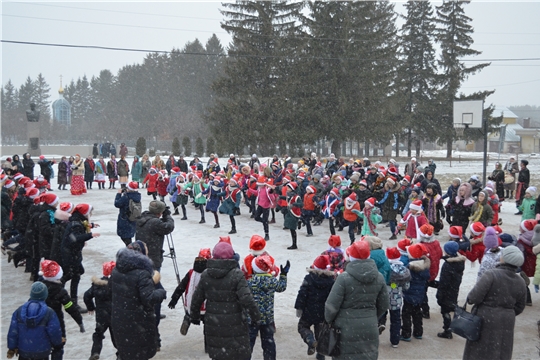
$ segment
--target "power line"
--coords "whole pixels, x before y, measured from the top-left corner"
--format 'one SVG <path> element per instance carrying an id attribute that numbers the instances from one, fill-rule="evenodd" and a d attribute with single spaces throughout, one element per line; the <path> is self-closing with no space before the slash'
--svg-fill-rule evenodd
<path id="1" fill-rule="evenodd" d="M 384 61 L 388 59 L 348 58 L 338 57 L 321 57 L 303 56 L 296 57 L 273 55 L 260 55 L 226 54 L 201 53 L 195 52 L 176 52 L 174 53 L 182 55 L 203 56 L 234 57 L 243 58 L 279 58 L 295 60 L 345 60 L 368 61 Z M 60 44 L 56 43 L 50 43 L 34 42 L 10 40 L 1 40 L 1 42 L 14 44 L 59 47 L 106 50 L 154 53 L 158 53 L 169 54 L 174 51 L 130 48 L 111 47 L 91 45 Z M 465 59 L 459 61 L 468 62 L 487 62 L 510 61 L 540 61 L 540 58 L 525 58 L 501 59 L 473 59 L 469 60 Z M 397 61 L 404 61 L 406 60 L 401 60 L 397 59 Z"/>
<path id="2" fill-rule="evenodd" d="M 536 82 L 540 81 L 540 79 L 534 79 L 536 80 L 532 80 L 523 82 L 512 83 L 496 85 L 475 86 L 473 87 L 460 87 L 463 89 L 478 88 L 482 88 L 499 87 L 516 85 L 525 84 L 529 83 Z"/>

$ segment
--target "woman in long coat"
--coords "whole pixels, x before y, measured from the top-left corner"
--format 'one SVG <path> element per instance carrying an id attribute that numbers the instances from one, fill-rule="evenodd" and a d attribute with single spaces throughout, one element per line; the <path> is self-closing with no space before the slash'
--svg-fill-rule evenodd
<path id="1" fill-rule="evenodd" d="M 121 156 L 121 159 L 118 161 L 117 166 L 117 173 L 119 178 L 119 182 L 122 188 L 125 188 L 128 182 L 129 169 L 129 165 L 125 159 L 125 156 Z"/>
<path id="2" fill-rule="evenodd" d="M 225 242 L 220 242 L 213 248 L 212 259 L 208 260 L 206 270 L 202 273 L 200 281 L 193 294 L 190 312 L 191 322 L 196 324 L 200 322 L 201 306 L 206 299 L 206 312 L 204 316 L 204 325 L 205 347 L 210 358 L 217 360 L 250 359 L 251 353 L 248 324 L 245 312 L 249 316 L 251 323 L 257 323 L 260 319 L 260 313 L 257 304 L 254 300 L 243 273 L 238 267 L 238 263 L 234 258 L 234 251 L 231 245 Z"/>
<path id="3" fill-rule="evenodd" d="M 72 171 L 72 178 L 70 190 L 72 195 L 81 195 L 87 192 L 85 185 L 84 178 L 85 168 L 84 163 L 82 158 L 77 154 L 71 167 Z"/>
<path id="4" fill-rule="evenodd" d="M 115 156 L 116 155 L 111 155 L 111 159 L 108 161 L 107 166 L 107 173 L 109 178 L 110 186 L 109 184 L 109 189 L 115 189 L 115 183 L 118 177 L 117 168 L 117 162 Z"/>
<path id="5" fill-rule="evenodd" d="M 58 173 L 57 177 L 58 185 L 58 190 L 62 190 L 60 189 L 66 190 L 65 187 L 68 183 L 68 175 L 67 177 L 69 165 L 65 156 L 63 156 L 58 164 Z"/>
<path id="6" fill-rule="evenodd" d="M 139 183 L 141 181 L 142 167 L 142 163 L 143 162 L 139 161 L 139 156 L 137 155 L 135 155 L 132 164 L 132 180 Z"/>
<path id="7" fill-rule="evenodd" d="M 23 165 L 23 169 L 22 171 L 23 175 L 31 179 L 32 181 L 34 178 L 34 168 L 35 164 L 31 157 L 29 153 L 25 153 L 24 155 L 23 153 L 23 159 L 22 161 Z"/>
<path id="8" fill-rule="evenodd" d="M 483 318 L 483 323 L 480 338 L 477 342 L 467 341 L 463 356 L 463 360 L 484 359 L 512 359 L 515 318 L 524 310 L 526 299 L 526 284 L 522 277 L 516 273 L 518 267 L 522 265 L 524 260 L 523 255 L 516 246 L 508 246 L 503 250 L 501 262 L 496 268 L 486 271 L 478 281 L 467 297 L 469 304 L 477 305 L 477 315 Z"/>
<path id="9" fill-rule="evenodd" d="M 505 194 L 505 198 L 513 199 L 514 197 L 514 192 L 516 188 L 515 180 L 517 174 L 519 173 L 519 167 L 517 162 L 513 156 L 512 156 L 505 165 L 504 167 L 504 171 L 508 173 L 510 176 L 514 178 L 514 181 L 511 182 L 507 184 L 506 183 L 504 184 Z"/>
<path id="10" fill-rule="evenodd" d="M 370 254 L 369 245 L 367 241 L 357 241 L 347 248 L 347 252 L 351 261 L 347 264 L 343 273 L 338 276 L 325 304 L 325 319 L 328 323 L 332 323 L 341 330 L 340 345 L 340 355 L 332 358 L 338 360 L 377 359 L 379 342 L 378 319 L 389 307 L 389 297 L 387 288 L 384 278 L 378 270 L 374 260 L 369 258 Z"/>
<path id="11" fill-rule="evenodd" d="M 95 163 L 91 155 L 89 155 L 86 160 L 85 159 L 84 166 L 85 170 L 84 175 L 85 182 L 88 189 L 92 189 L 92 184 L 94 180 L 95 168 Z"/>
<path id="12" fill-rule="evenodd" d="M 492 181 L 495 182 L 496 192 L 500 202 L 505 200 L 504 188 L 505 182 L 504 184 L 505 176 L 504 172 L 502 169 L 502 165 L 498 161 L 495 165 L 495 170 L 493 170 L 492 174 L 487 178 Z"/>

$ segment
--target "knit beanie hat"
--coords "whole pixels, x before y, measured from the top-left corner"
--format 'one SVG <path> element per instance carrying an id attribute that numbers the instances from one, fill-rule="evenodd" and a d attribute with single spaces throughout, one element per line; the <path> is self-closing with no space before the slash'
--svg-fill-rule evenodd
<path id="1" fill-rule="evenodd" d="M 534 231 L 532 239 L 531 239 L 533 247 L 538 245 L 539 243 L 540 245 L 540 224 L 538 224 L 534 227 Z"/>
<path id="2" fill-rule="evenodd" d="M 523 254 L 519 248 L 513 245 L 511 245 L 503 249 L 502 255 L 502 259 L 504 263 L 512 265 L 518 267 L 522 266 L 524 262 L 524 258 Z"/>
<path id="3" fill-rule="evenodd" d="M 382 240 L 377 237 L 373 236 L 366 236 L 361 240 L 368 242 L 370 250 L 382 249 L 383 245 Z"/>
<path id="4" fill-rule="evenodd" d="M 486 228 L 485 234 L 484 236 L 483 243 L 485 246 L 487 251 L 488 250 L 498 247 L 499 243 L 498 237 L 494 228 L 490 226 Z"/>
<path id="5" fill-rule="evenodd" d="M 146 253 L 146 245 L 143 241 L 139 240 L 136 240 L 128 245 L 127 248 L 131 249 L 140 253 L 144 255 L 148 255 Z"/>
<path id="6" fill-rule="evenodd" d="M 455 241 L 448 241 L 448 242 L 444 244 L 443 248 L 445 253 L 449 255 L 450 256 L 456 256 L 459 249 L 459 244 Z"/>
<path id="7" fill-rule="evenodd" d="M 47 299 L 48 295 L 48 291 L 47 287 L 44 283 L 37 281 L 32 284 L 31 289 L 30 296 L 30 300 L 35 300 L 44 301 Z"/>
<path id="8" fill-rule="evenodd" d="M 149 212 L 150 212 L 155 215 L 162 214 L 165 210 L 166 206 L 164 202 L 158 200 L 154 200 L 150 202 L 149 207 Z"/>
<path id="9" fill-rule="evenodd" d="M 536 187 L 532 186 L 528 187 L 525 191 L 525 193 L 528 193 L 532 196 L 530 197 L 535 197 L 537 189 Z"/>
<path id="10" fill-rule="evenodd" d="M 216 259 L 233 259 L 234 253 L 234 251 L 231 245 L 225 242 L 218 242 L 220 243 L 216 244 L 213 250 L 213 258 Z"/>

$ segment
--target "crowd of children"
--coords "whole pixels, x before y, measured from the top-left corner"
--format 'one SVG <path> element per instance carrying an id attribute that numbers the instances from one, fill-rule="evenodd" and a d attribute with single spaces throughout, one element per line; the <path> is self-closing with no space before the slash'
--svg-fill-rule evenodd
<path id="1" fill-rule="evenodd" d="M 205 212 L 213 213 L 215 229 L 221 227 L 220 214 L 228 216 L 232 227 L 228 234 L 238 233 L 235 217 L 240 216 L 242 201 L 254 220 L 262 223 L 264 236 L 254 235 L 250 242 L 250 254 L 243 259 L 235 252 L 234 257 L 242 271 L 262 318 L 250 324 L 249 335 L 252 350 L 259 332 L 265 359 L 276 358 L 274 314 L 274 293 L 286 291 L 290 264 L 279 267 L 266 251 L 266 242 L 270 240 L 270 224 L 276 223 L 276 211 L 283 214 L 283 229 L 290 231 L 292 244 L 287 249 L 299 249 L 298 231 L 305 226 L 307 238 L 314 235 L 314 227 L 328 222 L 329 248 L 316 255 L 301 286 L 294 306 L 299 319 L 298 330 L 310 356 L 316 354 L 319 327 L 324 320 L 325 302 L 335 280 L 346 268 L 349 258 L 347 252 L 341 249 L 341 238 L 335 233 L 347 227 L 350 244 L 360 241 L 368 242 L 370 255 L 388 286 L 390 308 L 379 319 L 379 334 L 385 330 L 388 312 L 390 316 L 390 343 L 396 348 L 401 340 L 409 342 L 423 337 L 423 320 L 431 318 L 427 294 L 430 288 L 436 289 L 436 297 L 442 316 L 442 331 L 437 336 L 451 340 L 450 320 L 457 300 L 466 260 L 479 263 L 478 278 L 501 262 L 502 248 L 515 244 L 523 253 L 525 261 L 519 272 L 526 281 L 532 276 L 535 292 L 540 290 L 540 206 L 535 187 L 529 185 L 528 173 L 520 178 L 516 195 L 521 223 L 518 236 L 501 229 L 499 183 L 490 180 L 484 188 L 474 175 L 468 183 L 455 178 L 444 196 L 436 178 L 434 162 L 425 170 L 413 159 L 402 176 L 396 161 L 392 159 L 386 168 L 379 162 L 371 164 L 367 158 L 338 167 L 330 160 L 325 167 L 312 154 L 312 158 L 301 160 L 296 167 L 274 156 L 269 165 L 263 164 L 254 156 L 249 164 L 240 164 L 232 154 L 223 170 L 216 157 L 211 157 L 204 171 L 198 163 L 182 171 L 173 157 L 167 170 L 157 162 L 140 181 L 147 186 L 148 196 L 164 201 L 168 195 L 177 216 L 182 209 L 182 220 L 187 220 L 190 201 L 200 214 L 200 224 L 206 223 Z M 117 342 L 111 329 L 111 291 L 108 280 L 116 263 L 108 262 L 103 265 L 103 278 L 92 278 L 92 286 L 83 294 L 87 310 L 78 305 L 78 285 L 84 270 L 82 263 L 82 249 L 86 241 L 100 235 L 91 231 L 100 225 L 91 222 L 92 206 L 87 204 L 60 203 L 58 196 L 50 192 L 50 183 L 39 176 L 35 181 L 18 173 L 1 175 L 2 197 L 2 250 L 16 267 L 24 266 L 33 281 L 42 281 L 48 289 L 47 305 L 53 309 L 59 320 L 63 344 L 66 338 L 62 306 L 78 324 L 81 332 L 85 332 L 81 313 L 96 311 L 96 325 L 90 359 L 99 359 L 105 332 L 109 329 L 113 346 Z M 173 294 L 169 307 L 174 309 L 181 296 L 186 315 L 179 330 L 185 336 L 191 323 L 192 298 L 212 253 L 211 249 L 201 249 L 193 264 Z M 390 240 L 399 240 L 396 247 L 385 246 L 376 229 L 386 223 L 391 232 Z M 61 358 L 62 346 L 56 344 L 50 348 L 55 359 Z M 204 323 L 205 303 L 195 310 Z M 444 219 L 449 224 L 448 241 L 443 237 Z M 230 237 L 222 237 L 219 241 L 232 246 Z M 527 304 L 531 305 L 531 293 L 527 291 Z M 70 281 L 70 293 L 63 288 Z M 522 172 L 526 170 L 527 163 L 522 163 Z"/>

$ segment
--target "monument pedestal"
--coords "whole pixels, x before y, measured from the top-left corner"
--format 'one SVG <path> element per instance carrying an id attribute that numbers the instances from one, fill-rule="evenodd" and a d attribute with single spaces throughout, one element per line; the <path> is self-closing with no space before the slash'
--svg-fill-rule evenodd
<path id="1" fill-rule="evenodd" d="M 28 144 L 28 148 L 27 152 L 33 157 L 41 155 L 40 140 L 40 122 L 27 122 L 27 132 Z"/>

